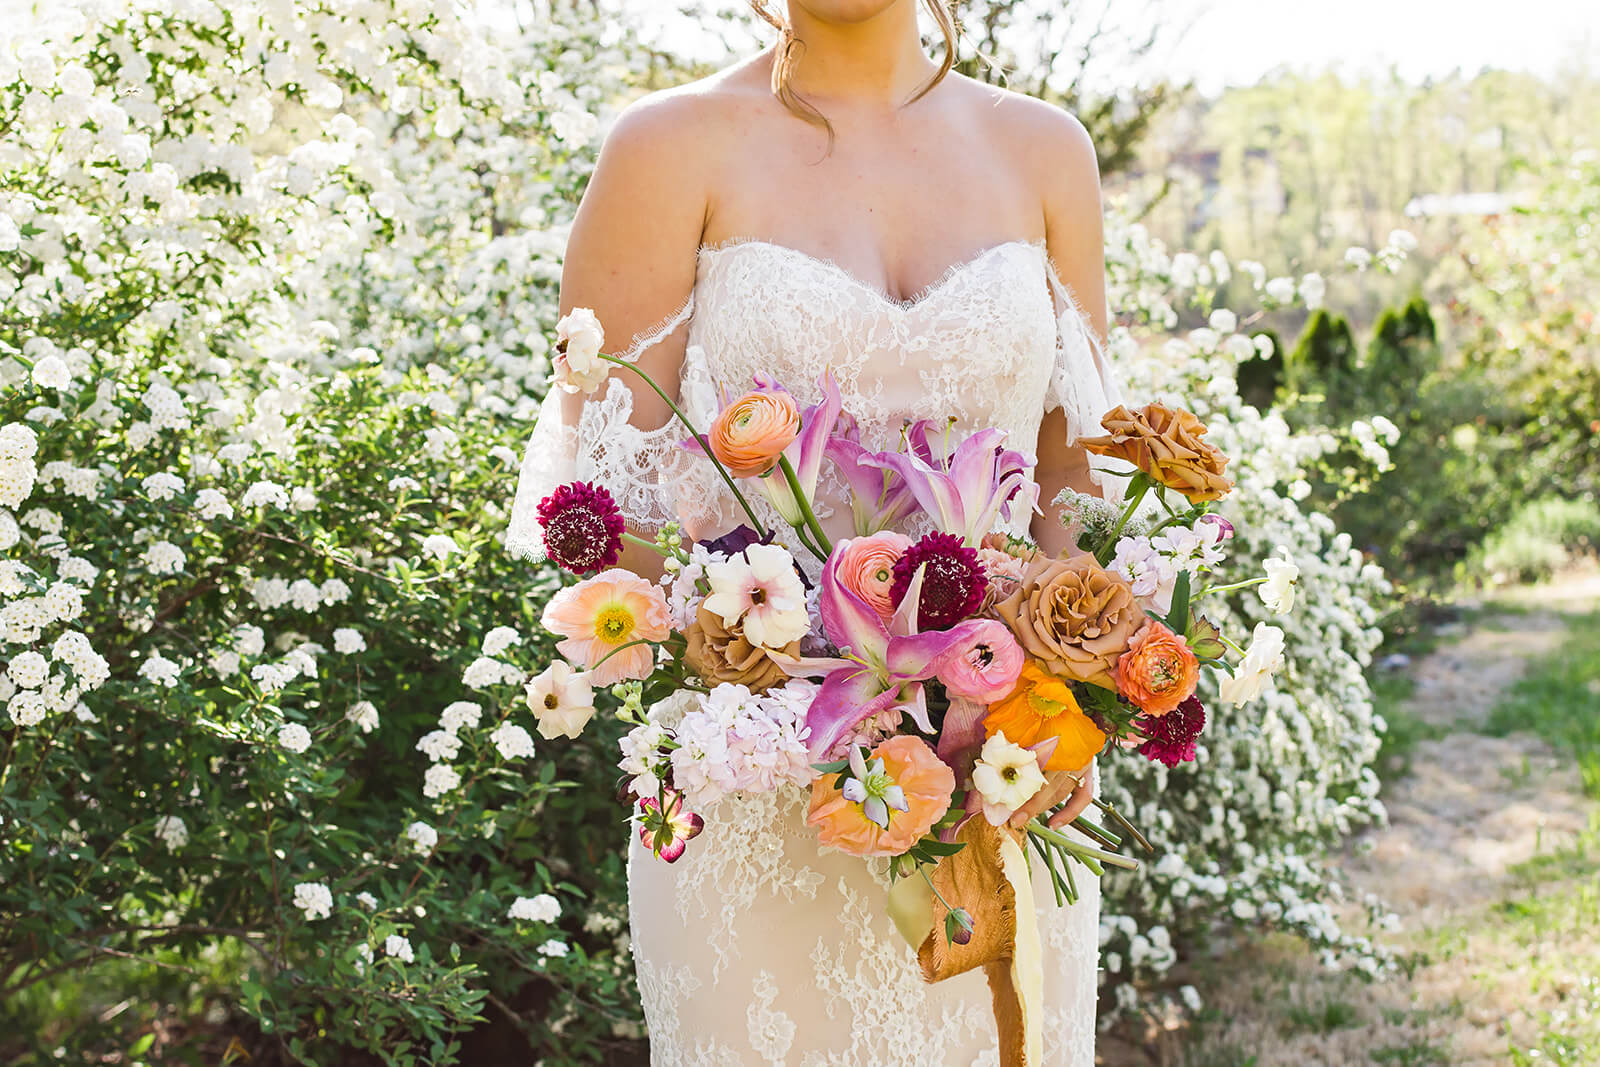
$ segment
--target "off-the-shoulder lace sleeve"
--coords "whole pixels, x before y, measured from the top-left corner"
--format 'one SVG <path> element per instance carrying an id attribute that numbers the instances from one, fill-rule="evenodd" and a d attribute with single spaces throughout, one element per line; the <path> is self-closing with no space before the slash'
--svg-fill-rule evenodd
<path id="1" fill-rule="evenodd" d="M 538 502 L 566 481 L 581 480 L 599 484 L 611 493 L 629 526 L 639 530 L 653 530 L 676 520 L 692 530 L 714 522 L 723 507 L 719 485 L 707 475 L 711 465 L 680 447 L 689 434 L 675 417 L 659 428 L 645 429 L 632 424 L 633 395 L 623 379 L 629 372 L 618 369 L 582 405 L 576 426 L 564 422 L 563 390 L 551 385 L 526 446 L 505 541 L 506 550 L 516 557 L 538 561 L 547 556 L 537 517 Z M 679 407 L 702 430 L 718 404 L 703 350 L 691 344 L 686 349 L 679 384 Z M 631 362 L 686 321 L 693 314 L 693 293 L 678 311 L 636 338 L 620 358 Z"/>
<path id="2" fill-rule="evenodd" d="M 1045 411 L 1063 408 L 1067 424 L 1067 440 L 1069 444 L 1082 436 L 1102 433 L 1101 416 L 1124 401 L 1122 386 L 1111 364 L 1108 353 L 1095 336 L 1089 319 L 1072 291 L 1060 278 L 1053 263 L 1046 258 L 1046 270 L 1055 303 L 1057 330 L 1055 359 L 1046 394 Z M 1092 456 L 1089 478 L 1099 487 L 1103 498 L 1119 503 L 1123 501 L 1126 480 L 1122 477 L 1100 472 Z"/>

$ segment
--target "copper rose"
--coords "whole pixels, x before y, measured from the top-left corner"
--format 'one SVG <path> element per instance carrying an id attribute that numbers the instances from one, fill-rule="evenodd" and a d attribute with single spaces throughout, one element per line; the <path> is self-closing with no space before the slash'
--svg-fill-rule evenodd
<path id="1" fill-rule="evenodd" d="M 684 630 L 687 643 L 684 660 L 704 680 L 713 686 L 720 683 L 742 684 L 754 692 L 760 692 L 784 681 L 788 677 L 780 666 L 760 647 L 747 641 L 741 626 L 729 627 L 716 612 L 707 610 L 702 602 L 695 619 Z M 799 656 L 799 642 L 795 641 L 782 650 L 790 656 Z"/>
<path id="2" fill-rule="evenodd" d="M 1100 567 L 1087 553 L 1068 560 L 1040 556 L 1029 562 L 1017 587 L 994 607 L 998 617 L 1007 624 L 1026 651 L 1052 673 L 1062 678 L 1090 683 L 1108 689 L 1116 688 L 1112 671 L 1146 617 L 1127 582 Z"/>
<path id="3" fill-rule="evenodd" d="M 1201 439 L 1208 429 L 1193 413 L 1154 402 L 1134 412 L 1119 404 L 1104 415 L 1101 422 L 1108 434 L 1078 439 L 1089 452 L 1128 461 L 1156 481 L 1185 495 L 1192 502 L 1212 501 L 1224 497 L 1234 485 L 1222 472 L 1229 460 L 1221 451 Z"/>

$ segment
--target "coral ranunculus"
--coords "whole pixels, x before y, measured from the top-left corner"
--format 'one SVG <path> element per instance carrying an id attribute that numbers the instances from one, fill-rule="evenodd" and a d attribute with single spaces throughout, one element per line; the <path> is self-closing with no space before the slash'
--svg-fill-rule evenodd
<path id="1" fill-rule="evenodd" d="M 1151 618 L 1134 636 L 1127 651 L 1118 658 L 1115 675 L 1119 692 L 1147 715 L 1158 716 L 1165 715 L 1194 693 L 1199 675 L 1198 659 L 1184 638 L 1156 619 Z"/>
<path id="2" fill-rule="evenodd" d="M 785 390 L 778 388 L 763 388 L 748 393 L 723 408 L 712 423 L 707 438 L 711 451 L 733 477 L 756 477 L 768 473 L 801 430 L 801 417 L 794 398 Z"/>
<path id="3" fill-rule="evenodd" d="M 908 536 L 894 531 L 881 531 L 870 536 L 854 537 L 835 546 L 840 558 L 835 573 L 840 584 L 861 598 L 886 622 L 895 615 L 895 604 L 892 594 L 895 578 L 895 564 L 913 542 Z"/>
<path id="4" fill-rule="evenodd" d="M 1185 495 L 1192 502 L 1219 500 L 1231 490 L 1233 483 L 1222 474 L 1229 458 L 1218 449 L 1201 439 L 1208 429 L 1193 413 L 1154 402 L 1132 412 L 1120 404 L 1102 416 L 1101 424 L 1109 433 L 1100 436 L 1079 438 L 1079 442 L 1088 452 L 1128 461 L 1156 481 Z"/>
<path id="5" fill-rule="evenodd" d="M 590 671 L 592 684 L 602 686 L 628 679 L 645 679 L 654 668 L 655 650 L 649 643 L 620 648 L 634 641 L 661 642 L 671 634 L 671 615 L 659 588 L 629 571 L 615 567 L 559 592 L 546 606 L 542 619 L 543 627 L 566 639 L 556 643 L 559 653 Z"/>
<path id="6" fill-rule="evenodd" d="M 1024 747 L 1030 747 L 1054 737 L 1058 743 L 1044 766 L 1045 771 L 1080 770 L 1103 748 L 1106 736 L 1082 710 L 1068 683 L 1044 671 L 1036 662 L 1029 660 L 1024 665 L 1016 688 L 1006 697 L 992 705 L 983 722 L 985 734 L 990 737 L 1003 732 L 1007 738 Z"/>
<path id="7" fill-rule="evenodd" d="M 955 786 L 954 773 L 921 739 L 903 734 L 888 738 L 871 750 L 867 761 L 882 759 L 885 771 L 902 793 L 907 810 L 890 810 L 887 829 L 870 820 L 862 804 L 847 800 L 837 782 L 839 774 L 825 774 L 813 782 L 807 824 L 817 828 L 820 843 L 857 856 L 888 856 L 903 853 L 923 837 L 948 809 Z"/>

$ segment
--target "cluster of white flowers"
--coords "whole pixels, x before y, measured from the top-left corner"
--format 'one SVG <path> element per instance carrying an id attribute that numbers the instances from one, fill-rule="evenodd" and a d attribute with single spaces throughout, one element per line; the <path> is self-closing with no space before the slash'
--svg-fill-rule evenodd
<path id="1" fill-rule="evenodd" d="M 333 902 L 332 893 L 324 883 L 297 883 L 293 889 L 293 901 L 295 906 L 303 911 L 307 920 L 315 920 L 328 917 L 331 913 Z"/>
<path id="2" fill-rule="evenodd" d="M 405 835 L 411 842 L 415 851 L 420 854 L 426 854 L 431 852 L 437 844 L 438 838 L 437 830 L 422 821 L 414 821 L 405 829 Z"/>
<path id="3" fill-rule="evenodd" d="M 561 914 L 560 902 L 551 894 L 539 894 L 533 897 L 517 897 L 508 910 L 508 917 L 515 920 L 549 923 L 555 922 Z"/>
<path id="4" fill-rule="evenodd" d="M 384 951 L 386 955 L 399 959 L 404 962 L 411 963 L 415 961 L 414 951 L 409 939 L 401 935 L 388 935 L 385 940 Z"/>
<path id="5" fill-rule="evenodd" d="M 162 816 L 155 821 L 153 831 L 157 838 L 163 841 L 169 851 L 176 851 L 187 843 L 189 839 L 188 830 L 183 819 L 176 816 Z"/>
<path id="6" fill-rule="evenodd" d="M 38 473 L 34 460 L 37 450 L 37 436 L 31 427 L 20 423 L 10 423 L 0 427 L 0 507 L 17 508 L 32 493 Z"/>

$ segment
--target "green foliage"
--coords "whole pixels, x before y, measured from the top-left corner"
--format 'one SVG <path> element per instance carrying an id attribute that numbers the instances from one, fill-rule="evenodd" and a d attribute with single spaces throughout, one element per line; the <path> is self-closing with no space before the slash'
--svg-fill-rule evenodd
<path id="1" fill-rule="evenodd" d="M 1238 387 L 1241 398 L 1247 403 L 1261 411 L 1266 411 L 1273 407 L 1280 389 L 1284 386 L 1284 370 L 1285 352 L 1280 336 L 1271 329 L 1252 332 L 1251 338 L 1259 345 L 1264 342 L 1270 346 L 1271 355 L 1264 358 L 1259 357 L 1240 363 L 1238 367 Z"/>
<path id="2" fill-rule="evenodd" d="M 1530 665 L 1521 682 L 1492 709 L 1485 730 L 1500 735 L 1526 731 L 1545 739 L 1556 750 L 1574 755 L 1578 763 L 1586 794 L 1600 800 L 1600 718 L 1594 714 L 1596 688 L 1600 686 L 1600 613 L 1573 620 L 1560 649 Z"/>
<path id="3" fill-rule="evenodd" d="M 1287 388 L 1301 394 L 1313 394 L 1323 396 L 1323 409 L 1330 419 L 1337 419 L 1356 405 L 1359 386 L 1358 349 L 1349 322 L 1344 317 L 1319 309 L 1313 313 L 1284 363 L 1284 378 Z"/>
<path id="4" fill-rule="evenodd" d="M 1546 497 L 1525 503 L 1503 524 L 1490 533 L 1469 558 L 1469 571 L 1509 581 L 1536 581 L 1546 578 L 1579 556 L 1592 554 L 1600 544 L 1600 509 L 1593 501 Z"/>

